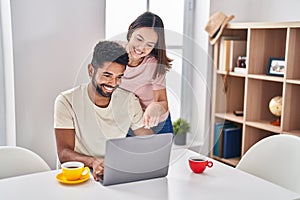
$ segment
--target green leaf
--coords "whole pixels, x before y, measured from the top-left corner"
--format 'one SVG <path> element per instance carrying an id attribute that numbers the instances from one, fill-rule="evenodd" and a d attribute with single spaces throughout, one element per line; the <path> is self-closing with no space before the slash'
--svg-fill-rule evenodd
<path id="1" fill-rule="evenodd" d="M 185 134 L 189 132 L 190 130 L 190 126 L 188 122 L 182 118 L 180 118 L 175 121 L 173 123 L 174 134 L 176 135 L 177 134 Z"/>

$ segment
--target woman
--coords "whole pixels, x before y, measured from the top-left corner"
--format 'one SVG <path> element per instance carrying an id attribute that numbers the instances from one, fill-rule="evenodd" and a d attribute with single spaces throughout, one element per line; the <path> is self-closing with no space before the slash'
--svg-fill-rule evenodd
<path id="1" fill-rule="evenodd" d="M 156 133 L 173 133 L 173 129 L 170 114 L 168 108 L 168 103 L 166 91 L 166 73 L 171 67 L 170 63 L 172 60 L 167 57 L 163 22 L 160 17 L 150 12 L 145 12 L 132 22 L 128 29 L 126 49 L 129 55 L 129 63 L 121 83 L 120 87 L 136 94 L 139 99 L 144 111 L 144 124 L 146 128 L 151 128 Z"/>

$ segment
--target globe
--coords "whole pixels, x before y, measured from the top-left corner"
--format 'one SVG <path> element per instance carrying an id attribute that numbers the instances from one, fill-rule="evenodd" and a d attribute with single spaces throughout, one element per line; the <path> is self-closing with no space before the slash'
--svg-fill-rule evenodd
<path id="1" fill-rule="evenodd" d="M 269 103 L 269 109 L 272 114 L 278 117 L 282 116 L 281 115 L 282 109 L 282 97 L 280 96 L 276 96 L 272 98 Z"/>

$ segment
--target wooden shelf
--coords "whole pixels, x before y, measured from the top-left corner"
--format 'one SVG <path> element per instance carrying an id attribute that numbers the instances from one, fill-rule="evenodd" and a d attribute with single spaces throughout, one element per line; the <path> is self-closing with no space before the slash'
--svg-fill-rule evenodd
<path id="1" fill-rule="evenodd" d="M 280 126 L 278 126 L 272 125 L 270 121 L 246 121 L 245 124 L 247 125 L 255 128 L 264 130 L 276 133 L 281 133 L 281 131 Z"/>
<path id="2" fill-rule="evenodd" d="M 211 149 L 213 149 L 220 134 L 215 133 L 214 126 L 216 122 L 227 121 L 240 124 L 242 128 L 241 157 L 256 143 L 262 139 L 277 134 L 288 134 L 295 135 L 300 137 L 300 110 L 298 107 L 300 100 L 300 69 L 299 65 L 300 61 L 300 22 L 264 22 L 254 23 L 250 22 L 248 23 L 230 23 L 223 31 L 222 36 L 229 38 L 237 38 L 240 40 L 245 40 L 247 45 L 246 50 L 246 70 L 245 74 L 241 74 L 222 70 L 216 70 L 213 79 L 211 133 Z M 266 75 L 270 58 L 285 58 L 285 73 L 283 77 Z M 269 101 L 276 96 L 282 96 L 282 103 L 281 122 L 280 126 L 276 126 L 270 123 L 278 118 L 269 111 Z M 220 62 L 218 58 L 224 58 L 224 50 L 225 44 L 221 38 L 214 46 L 214 60 L 215 66 L 219 69 L 231 69 L 235 66 L 224 66 L 219 64 L 228 62 Z M 234 166 L 239 162 L 240 158 L 236 158 L 226 159 L 213 155 L 214 151 L 209 154 L 213 158 L 229 165 Z M 242 110 L 245 116 L 235 116 L 232 112 L 236 110 Z M 224 90 L 225 84 L 227 80 L 227 91 Z M 235 63 L 230 56 L 230 63 Z M 217 131 L 223 130 L 217 126 Z M 232 45 L 230 50 L 228 51 L 232 52 Z"/>
<path id="3" fill-rule="evenodd" d="M 284 131 L 283 134 L 288 134 L 295 135 L 300 137 L 300 130 L 293 130 L 291 131 Z"/>
<path id="4" fill-rule="evenodd" d="M 290 80 L 286 80 L 286 83 L 296 84 L 300 85 L 300 80 L 294 80 L 288 79 Z"/>
<path id="5" fill-rule="evenodd" d="M 222 162 L 232 166 L 235 167 L 238 163 L 240 161 L 240 157 L 233 158 L 227 159 L 223 158 L 213 155 L 212 158 L 214 159 Z"/>
<path id="6" fill-rule="evenodd" d="M 233 76 L 238 77 L 245 77 L 245 74 L 238 73 L 234 72 L 229 72 L 229 75 L 235 77 Z M 219 70 L 218 69 L 217 74 L 224 75 L 228 72 L 224 71 L 221 71 Z"/>
<path id="7" fill-rule="evenodd" d="M 249 73 L 248 78 L 249 78 L 261 80 L 271 81 L 278 82 L 282 82 L 284 81 L 283 77 L 277 77 L 264 75 L 250 74 Z"/>
<path id="8" fill-rule="evenodd" d="M 232 113 L 215 113 L 215 116 L 222 119 L 228 120 L 230 121 L 239 123 L 243 123 L 243 117 L 241 116 L 237 116 Z"/>

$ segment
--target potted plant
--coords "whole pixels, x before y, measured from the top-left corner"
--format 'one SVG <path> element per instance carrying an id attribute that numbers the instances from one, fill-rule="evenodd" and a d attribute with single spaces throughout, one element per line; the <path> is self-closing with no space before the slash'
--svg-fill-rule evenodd
<path id="1" fill-rule="evenodd" d="M 186 143 L 186 135 L 190 130 L 190 125 L 187 121 L 182 118 L 180 118 L 173 122 L 174 137 L 175 135 L 174 142 L 175 144 L 180 145 L 185 145 Z"/>

